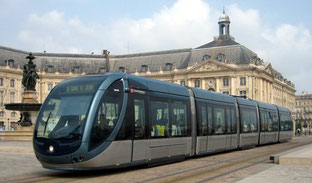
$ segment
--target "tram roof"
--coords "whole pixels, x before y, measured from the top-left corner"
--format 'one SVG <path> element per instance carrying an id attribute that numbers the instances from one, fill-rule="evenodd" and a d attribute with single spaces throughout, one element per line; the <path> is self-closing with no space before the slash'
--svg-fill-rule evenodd
<path id="1" fill-rule="evenodd" d="M 132 88 L 146 90 L 157 92 L 165 93 L 170 94 L 185 96 L 189 96 L 189 93 L 186 87 L 176 84 L 164 81 L 157 80 L 149 78 L 141 77 L 133 75 L 127 74 L 125 74 L 129 81 L 129 87 Z"/>
<path id="2" fill-rule="evenodd" d="M 277 110 L 276 106 L 272 104 L 264 103 L 265 102 L 256 101 L 261 109 L 262 108 L 273 110 Z"/>
<path id="3" fill-rule="evenodd" d="M 291 113 L 291 112 L 288 108 L 281 106 L 276 105 L 279 111 L 282 112 L 286 112 Z"/>
<path id="4" fill-rule="evenodd" d="M 196 98 L 206 99 L 208 100 L 224 102 L 231 103 L 235 103 L 235 101 L 234 97 L 227 95 L 219 93 L 218 93 L 211 91 L 205 90 L 194 88 L 192 88 L 193 91 Z"/>
<path id="5" fill-rule="evenodd" d="M 257 103 L 255 101 L 247 99 L 241 98 L 237 98 L 237 101 L 239 105 L 245 105 L 255 107 L 257 106 Z"/>

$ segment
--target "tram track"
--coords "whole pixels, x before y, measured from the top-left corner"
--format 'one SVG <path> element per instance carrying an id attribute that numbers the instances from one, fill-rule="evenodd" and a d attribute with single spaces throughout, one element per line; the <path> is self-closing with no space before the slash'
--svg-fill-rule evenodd
<path id="1" fill-rule="evenodd" d="M 263 169 L 262 165 L 269 166 L 269 156 L 303 146 L 312 143 L 311 139 L 303 140 L 293 139 L 295 140 L 280 144 L 276 144 L 238 151 L 194 158 L 182 162 L 147 168 L 134 167 L 122 169 L 99 171 L 71 172 L 59 172 L 47 171 L 33 172 L 29 174 L 18 175 L 13 177 L 0 178 L 0 183 L 12 183 L 19 182 L 23 183 L 38 182 L 50 183 L 51 182 L 86 182 L 90 181 L 95 182 L 118 182 L 123 182 L 127 176 L 129 182 L 200 182 L 231 182 L 235 180 L 239 180 L 243 177 L 235 176 L 241 172 L 248 171 L 251 169 Z M 195 165 L 201 164 L 200 166 L 189 168 L 188 164 Z M 159 172 L 161 173 L 148 174 L 153 171 Z M 179 167 L 178 171 L 174 167 Z M 230 180 L 227 177 L 232 176 Z M 253 171 L 246 174 L 254 173 Z M 135 175 L 143 175 L 141 176 L 133 176 Z M 166 171 L 167 168 L 171 170 Z"/>
<path id="2" fill-rule="evenodd" d="M 288 146 L 284 148 L 276 150 L 270 150 L 265 152 L 261 152 L 248 156 L 244 155 L 237 157 L 233 159 L 229 159 L 212 164 L 208 164 L 203 166 L 182 171 L 171 174 L 161 176 L 141 181 L 139 181 L 143 183 L 148 182 L 196 182 L 200 183 L 205 182 L 209 182 L 217 179 L 248 168 L 255 166 L 259 164 L 267 162 L 272 162 L 268 159 L 270 155 L 277 154 L 296 148 L 310 144 L 312 143 L 310 141 L 300 144 L 295 144 L 294 142 L 290 142 L 292 146 Z M 273 147 L 277 148 L 275 144 L 267 146 L 260 146 L 266 148 Z M 206 177 L 200 180 L 194 180 L 195 177 Z M 221 171 L 225 169 L 229 171 Z M 255 160 L 259 160 L 255 162 Z M 243 165 L 245 166 L 238 166 Z"/>

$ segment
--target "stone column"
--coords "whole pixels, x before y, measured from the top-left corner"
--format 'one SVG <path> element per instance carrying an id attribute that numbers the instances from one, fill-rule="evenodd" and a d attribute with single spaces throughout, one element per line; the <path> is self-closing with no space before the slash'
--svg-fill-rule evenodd
<path id="1" fill-rule="evenodd" d="M 9 131 L 9 127 L 10 123 L 9 125 L 9 120 L 5 122 L 6 126 L 5 127 L 5 131 Z"/>
<path id="2" fill-rule="evenodd" d="M 216 78 L 216 92 L 220 92 L 219 89 L 220 91 L 219 79 L 220 78 Z"/>
<path id="3" fill-rule="evenodd" d="M 254 99 L 253 96 L 254 98 L 253 93 L 253 86 L 252 77 L 251 76 L 247 76 L 248 80 L 247 82 L 248 90 L 248 96 L 246 93 L 247 97 L 247 98 Z"/>
<path id="4" fill-rule="evenodd" d="M 260 97 L 260 101 L 264 102 L 263 101 L 263 79 L 261 78 L 259 79 L 260 83 L 259 92 Z"/>

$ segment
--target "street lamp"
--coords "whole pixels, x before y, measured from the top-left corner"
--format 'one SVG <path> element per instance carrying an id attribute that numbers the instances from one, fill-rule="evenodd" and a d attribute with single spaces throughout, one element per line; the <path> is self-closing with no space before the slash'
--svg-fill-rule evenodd
<path id="1" fill-rule="evenodd" d="M 10 119 L 8 117 L 8 128 L 7 126 L 9 132 L 10 130 Z"/>

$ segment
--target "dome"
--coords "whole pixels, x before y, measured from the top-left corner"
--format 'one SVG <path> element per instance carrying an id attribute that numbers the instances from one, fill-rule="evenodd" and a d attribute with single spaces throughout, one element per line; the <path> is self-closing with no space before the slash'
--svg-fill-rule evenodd
<path id="1" fill-rule="evenodd" d="M 230 22 L 229 16 L 224 13 L 219 17 L 219 22 Z"/>

